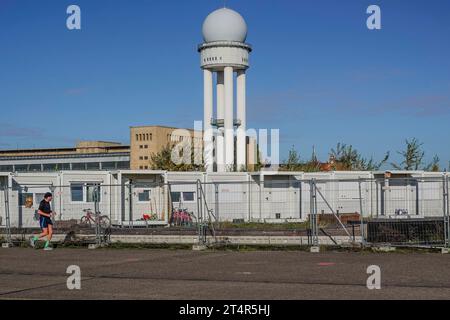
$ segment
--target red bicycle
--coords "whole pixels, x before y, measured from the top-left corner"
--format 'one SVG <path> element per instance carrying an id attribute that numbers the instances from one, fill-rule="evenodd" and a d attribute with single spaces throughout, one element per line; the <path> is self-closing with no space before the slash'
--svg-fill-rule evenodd
<path id="1" fill-rule="evenodd" d="M 80 223 L 83 224 L 87 225 L 92 226 L 92 224 L 96 225 L 97 223 L 101 227 L 105 229 L 110 227 L 111 223 L 109 217 L 105 215 L 101 215 L 101 212 L 93 213 L 91 209 L 85 209 L 82 211 L 86 214 L 80 219 Z"/>

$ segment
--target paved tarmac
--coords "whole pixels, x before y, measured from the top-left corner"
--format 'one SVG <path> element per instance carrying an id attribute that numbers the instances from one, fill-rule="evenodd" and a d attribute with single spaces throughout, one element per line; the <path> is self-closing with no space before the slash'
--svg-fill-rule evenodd
<path id="1" fill-rule="evenodd" d="M 0 249 L 0 299 L 227 299 L 435 299 L 450 299 L 450 256 L 437 253 L 397 253 L 333 252 L 313 253 L 298 251 L 207 251 L 140 249 L 100 249 L 96 250 L 64 248 L 48 251 L 20 248 Z M 66 270 L 69 265 L 78 265 L 81 269 L 81 290 L 69 290 L 66 285 L 67 277 Z M 381 290 L 370 290 L 366 287 L 367 269 L 371 265 L 378 265 L 381 269 Z"/>

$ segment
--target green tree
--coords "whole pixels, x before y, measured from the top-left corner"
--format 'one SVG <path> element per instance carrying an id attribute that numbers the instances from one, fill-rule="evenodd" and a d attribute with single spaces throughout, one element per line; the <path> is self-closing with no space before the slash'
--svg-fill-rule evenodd
<path id="1" fill-rule="evenodd" d="M 204 171 L 204 167 L 203 163 L 201 164 L 195 164 L 194 161 L 195 154 L 194 152 L 194 148 L 190 148 L 190 163 L 185 163 L 177 164 L 172 161 L 172 156 L 173 144 L 167 144 L 163 149 L 158 152 L 153 154 L 150 158 L 150 165 L 151 169 L 156 170 L 179 171 Z M 182 156 L 182 154 L 179 155 Z"/>
<path id="2" fill-rule="evenodd" d="M 289 151 L 288 158 L 280 167 L 280 171 L 294 171 L 315 172 L 320 171 L 320 164 L 318 161 L 314 151 L 312 155 L 311 160 L 306 162 L 302 162 L 299 154 L 293 145 Z"/>
<path id="3" fill-rule="evenodd" d="M 410 140 L 406 139 L 405 141 L 406 147 L 404 151 L 397 151 L 402 156 L 402 160 L 400 164 L 394 163 L 390 163 L 394 168 L 398 170 L 418 170 L 422 166 L 423 160 L 425 153 L 422 149 L 423 142 L 422 144 L 415 137 Z"/>
<path id="4" fill-rule="evenodd" d="M 364 157 L 351 145 L 347 145 L 344 143 L 338 143 L 336 147 L 331 149 L 330 154 L 330 158 L 334 159 L 335 163 L 334 168 L 336 170 L 353 170 L 370 171 L 379 170 L 387 161 L 389 159 L 390 153 L 386 152 L 383 159 L 379 162 L 376 162 L 372 157 L 368 159 Z"/>
<path id="5" fill-rule="evenodd" d="M 301 165 L 300 161 L 300 157 L 299 154 L 293 145 L 289 151 L 288 158 L 285 162 L 284 167 L 285 170 L 290 171 L 294 171 L 298 170 Z"/>
<path id="6" fill-rule="evenodd" d="M 359 155 L 357 150 L 353 149 L 352 145 L 347 146 L 346 144 L 338 142 L 335 148 L 330 149 L 330 158 L 334 159 L 338 167 L 342 170 L 353 170 L 353 165 L 357 162 Z"/>
<path id="7" fill-rule="evenodd" d="M 441 171 L 439 166 L 440 158 L 436 155 L 435 155 L 432 160 L 430 164 L 429 164 L 423 169 L 426 171 L 438 172 Z"/>

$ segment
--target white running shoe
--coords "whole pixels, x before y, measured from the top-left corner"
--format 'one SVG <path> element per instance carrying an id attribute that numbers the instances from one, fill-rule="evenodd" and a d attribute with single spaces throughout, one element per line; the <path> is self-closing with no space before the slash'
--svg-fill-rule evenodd
<path id="1" fill-rule="evenodd" d="M 30 239 L 30 243 L 31 247 L 35 248 L 35 240 L 33 235 Z"/>
<path id="2" fill-rule="evenodd" d="M 50 251 L 54 249 L 53 248 L 49 246 L 47 247 L 46 247 L 42 250 L 46 251 Z"/>

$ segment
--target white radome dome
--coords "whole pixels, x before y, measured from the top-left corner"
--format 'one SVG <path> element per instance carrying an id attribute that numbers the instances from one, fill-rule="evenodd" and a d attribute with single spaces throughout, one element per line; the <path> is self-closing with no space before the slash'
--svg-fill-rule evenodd
<path id="1" fill-rule="evenodd" d="M 236 11 L 226 8 L 221 8 L 210 13 L 205 20 L 202 28 L 203 38 L 205 42 L 224 41 L 228 41 L 245 42 L 247 35 L 247 24 L 241 15 Z"/>

